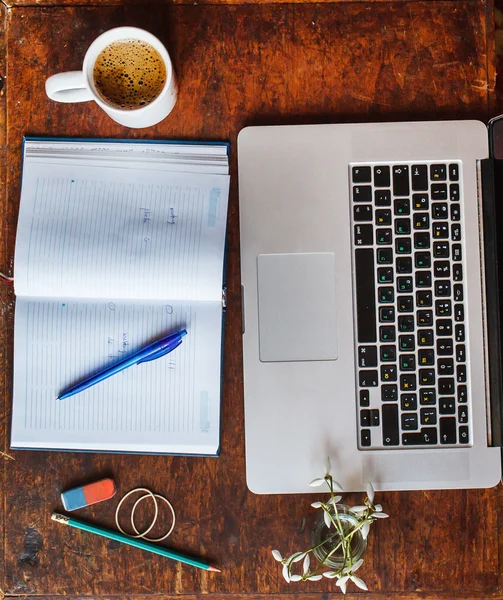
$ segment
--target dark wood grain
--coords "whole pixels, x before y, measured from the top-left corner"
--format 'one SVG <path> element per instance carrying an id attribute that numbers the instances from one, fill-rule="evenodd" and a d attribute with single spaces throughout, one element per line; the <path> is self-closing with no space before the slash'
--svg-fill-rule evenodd
<path id="1" fill-rule="evenodd" d="M 273 547 L 287 553 L 306 545 L 314 511 L 309 496 L 256 496 L 247 491 L 244 473 L 244 450 L 236 136 L 244 125 L 257 124 L 469 117 L 488 119 L 494 82 L 491 51 L 490 3 L 449 2 L 241 5 L 163 5 L 13 8 L 7 24 L 7 196 L 1 206 L 2 234 L 0 265 L 8 270 L 12 264 L 19 193 L 21 136 L 25 135 L 209 139 L 230 140 L 232 181 L 228 223 L 227 262 L 228 304 L 223 385 L 222 455 L 217 459 L 18 452 L 3 461 L 5 575 L 0 586 L 8 595 L 130 597 L 187 595 L 190 600 L 213 594 L 215 598 L 264 599 L 280 593 L 286 600 L 333 597 L 334 583 L 327 580 L 298 587 L 286 583 L 270 553 Z M 362 574 L 372 592 L 357 598 L 447 599 L 503 597 L 499 548 L 502 489 L 489 490 L 381 494 L 379 499 L 393 517 L 376 524 Z M 57 71 L 79 69 L 88 44 L 105 29 L 125 23 L 147 28 L 163 40 L 172 54 L 180 85 L 179 101 L 172 114 L 158 126 L 140 132 L 118 126 L 93 104 L 65 105 L 50 102 L 44 94 L 44 78 Z M 222 567 L 222 574 L 203 572 L 51 523 L 50 512 L 60 507 L 60 490 L 105 475 L 114 476 L 121 494 L 141 484 L 169 496 L 178 511 L 178 523 L 169 545 L 207 558 Z M 10 413 L 10 388 L 12 376 L 12 300 L 4 285 L 1 291 L 1 387 L 7 399 L 0 421 L 4 436 Z M 118 498 L 81 512 L 79 516 L 111 527 Z M 350 494 L 347 502 L 360 502 L 360 495 Z"/>

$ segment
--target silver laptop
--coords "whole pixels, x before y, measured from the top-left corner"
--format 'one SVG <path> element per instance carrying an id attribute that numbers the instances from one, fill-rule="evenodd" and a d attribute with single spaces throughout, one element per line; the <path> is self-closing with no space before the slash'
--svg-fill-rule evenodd
<path id="1" fill-rule="evenodd" d="M 501 480 L 499 325 L 493 159 L 489 159 L 489 130 L 478 121 L 433 122 L 249 127 L 239 132 L 238 148 L 243 324 L 246 470 L 249 490 L 263 494 L 310 492 L 309 481 L 322 475 L 325 456 L 331 456 L 333 475 L 347 491 L 363 490 L 368 480 L 381 490 L 491 487 Z M 500 120 L 492 124 L 499 132 Z"/>

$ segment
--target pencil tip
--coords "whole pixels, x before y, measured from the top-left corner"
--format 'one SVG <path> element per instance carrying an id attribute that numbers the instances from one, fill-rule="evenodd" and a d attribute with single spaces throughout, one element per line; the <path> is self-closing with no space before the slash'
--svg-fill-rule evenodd
<path id="1" fill-rule="evenodd" d="M 210 571 L 217 572 L 221 572 L 221 570 L 215 567 L 210 565 L 208 569 Z"/>

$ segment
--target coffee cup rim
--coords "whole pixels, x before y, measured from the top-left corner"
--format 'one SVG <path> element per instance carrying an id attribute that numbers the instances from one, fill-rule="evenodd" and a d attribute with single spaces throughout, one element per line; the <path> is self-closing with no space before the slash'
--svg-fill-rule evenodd
<path id="1" fill-rule="evenodd" d="M 95 39 L 89 47 L 84 58 L 83 67 L 83 72 L 86 79 L 87 86 L 93 95 L 96 102 L 103 108 L 118 115 L 129 113 L 141 114 L 160 102 L 167 91 L 170 85 L 173 75 L 172 63 L 167 50 L 164 45 L 156 36 L 145 30 L 132 26 L 122 26 L 107 30 Z M 153 46 L 160 54 L 164 62 L 166 70 L 166 80 L 162 89 L 156 98 L 150 103 L 142 107 L 131 109 L 122 109 L 104 101 L 97 91 L 95 86 L 93 77 L 94 65 L 96 60 L 103 49 L 110 44 L 118 41 L 131 39 L 137 39 L 145 42 Z"/>

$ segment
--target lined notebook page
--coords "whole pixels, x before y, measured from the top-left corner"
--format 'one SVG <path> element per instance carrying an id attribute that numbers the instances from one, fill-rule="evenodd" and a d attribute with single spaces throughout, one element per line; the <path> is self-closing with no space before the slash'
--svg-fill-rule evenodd
<path id="1" fill-rule="evenodd" d="M 14 374 L 14 398 L 11 445 L 15 448 L 59 448 L 64 449 L 215 454 L 219 443 L 222 303 L 143 302 L 141 306 L 125 300 L 42 300 L 18 298 L 15 319 L 16 368 Z M 130 368 L 66 400 L 56 400 L 59 393 L 65 388 L 170 332 L 186 327 L 188 333 L 179 347 L 165 357 Z"/>
<path id="2" fill-rule="evenodd" d="M 156 171 L 143 172 L 125 169 L 31 163 L 24 171 L 15 258 L 15 291 L 18 296 L 97 298 L 115 297 L 184 300 L 221 300 L 221 294 L 229 179 L 227 175 L 208 175 L 167 173 Z"/>

